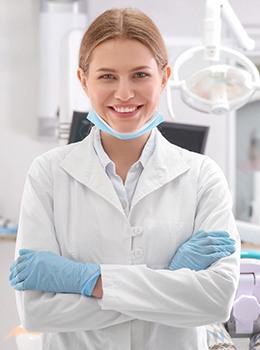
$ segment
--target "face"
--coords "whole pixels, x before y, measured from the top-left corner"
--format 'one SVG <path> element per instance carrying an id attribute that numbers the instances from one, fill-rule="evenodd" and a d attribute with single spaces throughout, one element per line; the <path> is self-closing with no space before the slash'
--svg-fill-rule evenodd
<path id="1" fill-rule="evenodd" d="M 88 73 L 87 75 L 79 69 L 78 75 L 85 91 L 89 97 L 92 106 L 98 115 L 102 118 L 114 129 L 119 132 L 133 132 L 142 126 L 151 117 L 158 107 L 161 94 L 170 74 L 170 68 L 166 66 L 163 70 L 159 68 L 153 55 L 149 49 L 141 43 L 135 40 L 131 40 L 111 39 L 97 46 L 93 51 Z"/>

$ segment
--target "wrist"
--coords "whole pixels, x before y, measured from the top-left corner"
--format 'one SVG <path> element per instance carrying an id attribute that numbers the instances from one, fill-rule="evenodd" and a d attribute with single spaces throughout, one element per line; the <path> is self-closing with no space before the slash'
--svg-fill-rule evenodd
<path id="1" fill-rule="evenodd" d="M 93 290 L 92 295 L 94 297 L 100 299 L 102 299 L 103 295 L 102 280 L 101 275 L 100 275 Z"/>
<path id="2" fill-rule="evenodd" d="M 83 270 L 81 276 L 81 294 L 89 297 L 92 296 L 93 292 L 94 289 L 98 279 L 99 279 L 101 271 L 100 270 L 100 266 L 96 264 L 90 264 L 83 264 Z"/>

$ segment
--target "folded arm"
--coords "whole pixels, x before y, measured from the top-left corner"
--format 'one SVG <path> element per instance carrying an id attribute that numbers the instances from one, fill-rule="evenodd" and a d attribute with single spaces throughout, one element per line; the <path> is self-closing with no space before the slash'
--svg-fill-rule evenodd
<path id="1" fill-rule="evenodd" d="M 144 265 L 101 265 L 102 286 L 103 298 L 99 300 L 75 294 L 56 293 L 26 290 L 18 293 L 18 303 L 21 317 L 28 329 L 32 329 L 34 323 L 37 330 L 50 331 L 87 330 L 107 327 L 134 319 L 149 321 L 178 327 L 196 326 L 228 319 L 239 275 L 238 267 L 239 255 L 238 249 L 234 254 L 225 257 L 214 263 L 210 260 L 208 270 L 197 271 L 189 266 L 182 266 L 178 261 L 178 270 L 174 271 L 166 270 L 153 270 Z M 41 242 L 41 251 L 49 250 L 57 255 L 61 255 L 53 224 L 53 214 L 51 198 L 51 194 L 40 189 L 38 184 L 36 189 L 35 182 L 35 177 L 28 180 L 24 200 L 27 204 L 23 207 L 19 229 L 22 235 L 18 235 L 17 249 L 24 247 L 24 242 L 30 242 L 30 249 L 37 251 L 39 247 L 35 245 L 31 233 L 35 233 Z M 237 234 L 230 208 L 230 201 L 225 195 L 222 201 L 215 193 L 222 194 L 216 186 L 211 187 L 204 181 L 205 186 L 212 189 L 199 189 L 198 208 L 194 228 L 199 231 L 203 228 L 209 232 L 223 229 L 238 241 Z M 60 311 L 64 309 L 67 317 L 60 319 Z M 48 177 L 50 172 L 41 181 L 50 181 Z M 37 213 L 41 212 L 40 221 L 35 213 L 35 207 Z M 42 187 L 51 189 L 51 184 L 44 186 L 41 182 Z M 96 297 L 101 297 L 102 295 L 97 295 L 95 288 L 93 292 Z M 101 281 L 99 277 L 97 287 L 101 287 Z M 32 227 L 30 227 L 32 215 L 34 218 Z M 47 239 L 41 239 L 47 235 Z"/>
<path id="2" fill-rule="evenodd" d="M 129 321 L 132 318 L 115 311 L 108 311 L 102 310 L 96 299 L 83 296 L 79 294 L 69 293 L 59 293 L 45 292 L 37 290 L 16 291 L 17 308 L 21 322 L 26 329 L 34 331 L 53 332 L 60 332 L 101 329 Z M 34 251 L 50 251 L 60 257 L 62 249 L 58 241 L 54 224 L 54 208 L 52 188 L 52 169 L 48 168 L 49 162 L 44 159 L 45 163 L 44 165 L 36 159 L 31 168 L 27 177 L 22 201 L 21 212 L 17 237 L 15 258 L 19 258 L 19 249 L 27 248 Z M 61 313 L 65 317 L 60 317 Z"/>
<path id="3" fill-rule="evenodd" d="M 112 294 L 99 304 L 104 308 L 111 311 L 116 310 L 129 316 L 149 321 L 155 321 L 169 325 L 176 325 L 177 319 L 181 323 L 183 319 L 178 313 L 178 304 L 181 304 L 180 313 L 185 311 L 182 304 L 185 299 L 187 308 L 192 307 L 194 301 L 192 297 L 190 306 L 187 292 L 190 296 L 190 284 L 195 298 L 203 297 L 205 308 L 203 313 L 202 303 L 198 303 L 199 309 L 195 312 L 196 325 L 198 325 L 198 312 L 200 312 L 199 322 L 205 322 L 207 314 L 211 315 L 210 307 L 217 308 L 212 310 L 216 317 L 225 320 L 226 316 L 220 315 L 217 311 L 223 309 L 218 307 L 218 302 L 226 303 L 225 294 L 215 296 L 212 304 L 212 291 L 208 298 L 210 286 L 216 291 L 216 282 L 225 290 L 228 284 L 233 282 L 217 274 L 217 270 L 208 271 L 201 275 L 186 271 L 181 274 L 165 273 L 161 271 L 153 271 L 143 266 L 109 266 L 103 265 L 103 271 L 106 276 L 108 270 L 110 277 L 117 276 L 105 286 L 107 291 Z M 16 290 L 37 290 L 55 293 L 73 293 L 88 296 L 93 295 L 98 298 L 103 298 L 102 280 L 100 274 L 100 266 L 96 264 L 82 264 L 63 257 L 50 252 L 37 252 L 29 250 L 21 250 L 20 255 L 11 268 L 10 281 Z M 221 258 L 230 256 L 235 250 L 235 240 L 229 237 L 228 233 L 224 231 L 213 231 L 209 232 L 199 231 L 180 247 L 170 264 L 169 270 L 187 269 L 197 271 L 205 269 Z M 144 294 L 139 305 L 130 305 L 131 295 L 125 300 L 125 293 L 132 289 L 133 296 Z M 161 310 L 158 304 L 156 314 L 154 310 L 154 305 L 163 302 L 163 293 L 165 293 L 164 298 L 169 300 L 161 304 Z M 151 286 L 138 291 L 136 286 L 144 286 L 149 282 Z M 180 285 L 183 290 L 181 297 L 178 297 Z M 122 298 L 115 298 L 115 291 L 118 287 L 117 297 L 122 294 Z M 210 283 L 204 280 L 206 275 L 211 279 Z M 148 290 L 151 297 L 145 296 Z M 190 318 L 190 323 L 195 321 Z M 171 310 L 174 310 L 174 318 Z"/>

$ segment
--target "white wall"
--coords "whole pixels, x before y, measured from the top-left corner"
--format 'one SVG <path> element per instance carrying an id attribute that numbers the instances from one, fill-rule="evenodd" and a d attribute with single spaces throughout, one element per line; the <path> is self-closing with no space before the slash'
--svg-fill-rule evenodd
<path id="1" fill-rule="evenodd" d="M 101 0 L 87 0 L 87 4 L 88 16 L 90 21 L 93 19 L 103 11 L 112 7 L 135 7 L 143 11 L 153 19 L 164 35 L 198 36 L 202 36 L 203 25 L 201 20 L 204 12 L 204 0 L 197 0 L 193 2 L 189 0 L 163 0 L 159 2 L 158 0 L 109 0 L 105 1 Z"/>
<path id="2" fill-rule="evenodd" d="M 58 142 L 41 142 L 38 137 L 36 112 L 37 108 L 37 10 L 37 0 L 0 0 L 0 7 L 0 125 L 0 158 L 1 162 L 0 171 L 0 216 L 16 221 L 18 220 L 20 202 L 25 178 L 29 166 L 34 157 L 54 146 Z M 14 294 L 8 282 L 9 267 L 13 259 L 15 242 L 0 239 L 0 264 L 1 268 L 0 275 L 0 350 L 15 350 L 14 339 L 4 340 L 5 335 L 14 327 L 19 324 L 15 303 Z"/>
<path id="3" fill-rule="evenodd" d="M 57 145 L 57 140 L 41 141 L 38 136 L 37 123 L 37 89 L 38 85 L 37 64 L 37 15 L 40 1 L 32 0 L 0 0 L 0 7 L 0 146 L 0 158 L 1 162 L 0 181 L 0 214 L 17 222 L 24 181 L 29 165 L 36 156 Z M 204 0 L 160 0 L 87 0 L 88 19 L 91 20 L 102 11 L 111 7 L 124 7 L 128 6 L 137 7 L 144 11 L 154 19 L 164 35 L 201 37 L 203 28 Z M 14 294 L 7 282 L 8 268 L 13 258 L 14 241 L 0 241 L 1 272 L 0 277 L 0 313 L 1 317 L 0 338 L 0 350 L 15 350 L 14 342 L 3 340 L 4 335 L 19 322 L 15 307 Z M 210 137 L 207 151 L 225 170 L 227 163 L 226 153 L 227 143 L 227 119 L 221 117 L 210 121 L 215 137 Z M 259 13 L 260 5 L 259 0 L 234 0 L 230 1 L 243 23 L 259 23 Z M 185 106 L 177 94 L 174 98 L 176 116 L 179 121 L 194 122 L 201 124 L 209 123 L 209 117 L 196 112 Z M 10 309 L 6 307 L 8 299 L 10 304 Z"/>
<path id="4" fill-rule="evenodd" d="M 33 0 L 0 0 L 0 21 L 1 25 L 0 38 L 0 70 L 1 74 L 0 85 L 1 90 L 0 99 L 0 152 L 1 164 L 0 181 L 1 185 L 0 198 L 0 214 L 13 220 L 18 220 L 18 215 L 22 189 L 27 170 L 34 157 L 57 144 L 56 140 L 43 141 L 39 140 L 37 126 L 37 97 L 38 75 L 37 56 L 38 52 L 37 41 L 37 15 L 39 4 Z M 142 1 L 136 0 L 87 0 L 88 16 L 90 21 L 97 15 L 107 8 L 129 6 L 138 7 L 152 17 L 159 27 L 164 35 L 169 36 L 185 37 L 190 36 L 200 38 L 202 34 L 203 24 L 204 0 L 197 0 L 193 3 L 189 0 L 165 0 L 161 2 L 157 0 Z M 242 0 L 238 1 L 230 0 L 239 15 L 242 22 L 251 25 L 259 21 L 257 7 L 260 11 L 259 0 L 250 0 L 246 2 Z M 196 112 L 183 104 L 177 92 L 174 98 L 175 113 L 177 120 L 186 122 L 209 123 L 209 116 Z M 207 151 L 225 169 L 222 156 L 224 150 L 223 143 L 218 148 L 213 144 L 214 138 L 209 138 L 209 143 Z M 210 122 L 215 130 L 215 125 L 221 135 L 226 126 L 226 118 L 217 118 Z M 190 6 L 196 2 L 196 6 Z"/>
<path id="5" fill-rule="evenodd" d="M 2 0 L 0 3 L 0 21 L 1 25 L 0 38 L 0 50 L 1 64 L 0 68 L 1 72 L 0 87 L 1 92 L 0 97 L 0 151 L 1 163 L 0 182 L 1 186 L 0 197 L 0 214 L 13 220 L 18 220 L 19 207 L 22 189 L 26 173 L 33 158 L 37 155 L 54 146 L 55 142 L 40 142 L 38 136 L 36 111 L 37 111 L 37 34 L 37 2 L 30 0 L 23 0 L 19 1 L 11 0 Z"/>

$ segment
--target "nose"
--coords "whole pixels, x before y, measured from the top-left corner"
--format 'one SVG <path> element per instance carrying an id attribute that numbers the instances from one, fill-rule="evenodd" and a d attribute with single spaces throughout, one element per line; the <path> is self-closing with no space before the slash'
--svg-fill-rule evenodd
<path id="1" fill-rule="evenodd" d="M 114 97 L 119 100 L 123 101 L 127 101 L 131 99 L 135 96 L 135 93 L 133 87 L 131 83 L 128 79 L 119 79 L 117 85 L 116 89 L 114 92 Z"/>

